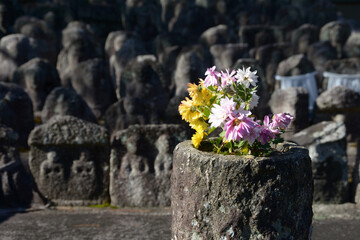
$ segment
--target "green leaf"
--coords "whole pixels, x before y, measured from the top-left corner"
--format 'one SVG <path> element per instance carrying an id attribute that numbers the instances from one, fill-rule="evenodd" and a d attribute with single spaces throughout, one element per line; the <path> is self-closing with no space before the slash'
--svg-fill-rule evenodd
<path id="1" fill-rule="evenodd" d="M 203 112 L 205 116 L 205 117 L 209 118 L 210 113 L 211 113 L 209 109 L 208 108 L 204 108 L 203 111 Z"/>

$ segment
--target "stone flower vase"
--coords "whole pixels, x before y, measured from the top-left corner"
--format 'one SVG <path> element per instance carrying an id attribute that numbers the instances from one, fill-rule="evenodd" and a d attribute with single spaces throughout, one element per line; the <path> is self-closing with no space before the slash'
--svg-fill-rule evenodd
<path id="1" fill-rule="evenodd" d="M 201 240 L 250 239 L 310 239 L 312 218 L 312 205 L 313 183 L 310 158 L 306 149 L 292 144 L 283 144 L 277 148 L 286 149 L 266 157 L 224 155 L 207 152 L 196 149 L 192 146 L 191 141 L 186 141 L 177 145 L 174 151 L 173 160 L 172 185 L 172 240 L 193 239 Z"/>

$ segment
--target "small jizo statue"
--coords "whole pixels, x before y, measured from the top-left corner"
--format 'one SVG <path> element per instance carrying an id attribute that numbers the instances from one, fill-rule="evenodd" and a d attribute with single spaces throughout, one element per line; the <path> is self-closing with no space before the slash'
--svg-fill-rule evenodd
<path id="1" fill-rule="evenodd" d="M 97 191 L 98 187 L 98 183 L 96 174 L 96 170 L 94 162 L 90 160 L 89 152 L 85 150 L 80 153 L 79 159 L 73 161 L 71 168 L 70 183 L 72 187 L 76 187 L 76 192 L 72 194 L 74 194 L 82 197 L 87 196 L 89 199 Z"/>

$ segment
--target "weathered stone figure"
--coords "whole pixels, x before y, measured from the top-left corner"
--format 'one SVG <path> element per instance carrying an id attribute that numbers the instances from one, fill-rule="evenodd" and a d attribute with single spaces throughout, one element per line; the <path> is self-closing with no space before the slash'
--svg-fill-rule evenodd
<path id="1" fill-rule="evenodd" d="M 74 196 L 90 198 L 98 191 L 99 183 L 98 185 L 99 180 L 97 174 L 96 176 L 96 171 L 95 162 L 90 159 L 91 157 L 89 151 L 85 150 L 80 153 L 79 159 L 73 161 L 71 168 L 70 179 L 71 179 L 70 184 L 75 186 L 73 192 Z"/>
<path id="2" fill-rule="evenodd" d="M 54 198 L 58 198 L 60 193 L 66 190 L 64 184 L 65 180 L 65 167 L 60 161 L 55 151 L 47 152 L 47 159 L 41 163 L 40 168 L 40 173 L 38 187 L 41 192 L 47 193 L 51 196 L 54 196 Z"/>
<path id="3" fill-rule="evenodd" d="M 118 131 L 115 136 L 112 145 L 112 149 L 110 163 L 110 191 L 111 201 L 113 205 L 124 207 L 124 206 L 141 207 L 170 206 L 170 179 L 172 168 L 172 152 L 176 144 L 183 140 L 189 138 L 189 134 L 185 128 L 179 125 L 167 124 L 162 125 L 134 125 L 130 126 L 125 130 Z"/>
<path id="4" fill-rule="evenodd" d="M 109 155 L 108 138 L 106 129 L 98 125 L 88 122 L 82 120 L 72 116 L 55 116 L 45 124 L 36 127 L 32 132 L 29 138 L 30 151 L 29 164 L 32 173 L 41 193 L 49 199 L 57 204 L 66 205 L 80 205 L 99 204 L 108 201 L 108 178 L 109 172 L 108 159 Z"/>

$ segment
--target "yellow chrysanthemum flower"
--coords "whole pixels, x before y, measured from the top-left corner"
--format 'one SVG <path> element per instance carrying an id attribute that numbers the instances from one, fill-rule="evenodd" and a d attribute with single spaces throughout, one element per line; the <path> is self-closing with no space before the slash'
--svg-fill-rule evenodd
<path id="1" fill-rule="evenodd" d="M 201 87 L 197 85 L 192 83 L 188 83 L 187 85 L 189 88 L 187 89 L 191 98 L 196 99 L 198 95 L 199 95 L 201 91 Z"/>
<path id="2" fill-rule="evenodd" d="M 201 132 L 196 132 L 192 137 L 191 139 L 192 143 L 196 149 L 197 148 L 200 146 L 200 145 L 203 139 L 206 134 L 207 133 Z"/>
<path id="3" fill-rule="evenodd" d="M 179 109 L 179 112 L 182 117 L 182 119 L 188 122 L 194 121 L 195 120 L 201 117 L 201 114 L 196 108 L 193 104 L 193 101 L 188 98 L 185 99 L 187 100 L 183 100 L 179 106 L 178 111 Z"/>
<path id="4" fill-rule="evenodd" d="M 208 126 L 208 125 L 204 120 L 200 119 L 195 119 L 197 120 L 190 121 L 190 126 L 198 132 L 205 132 L 207 130 Z"/>

